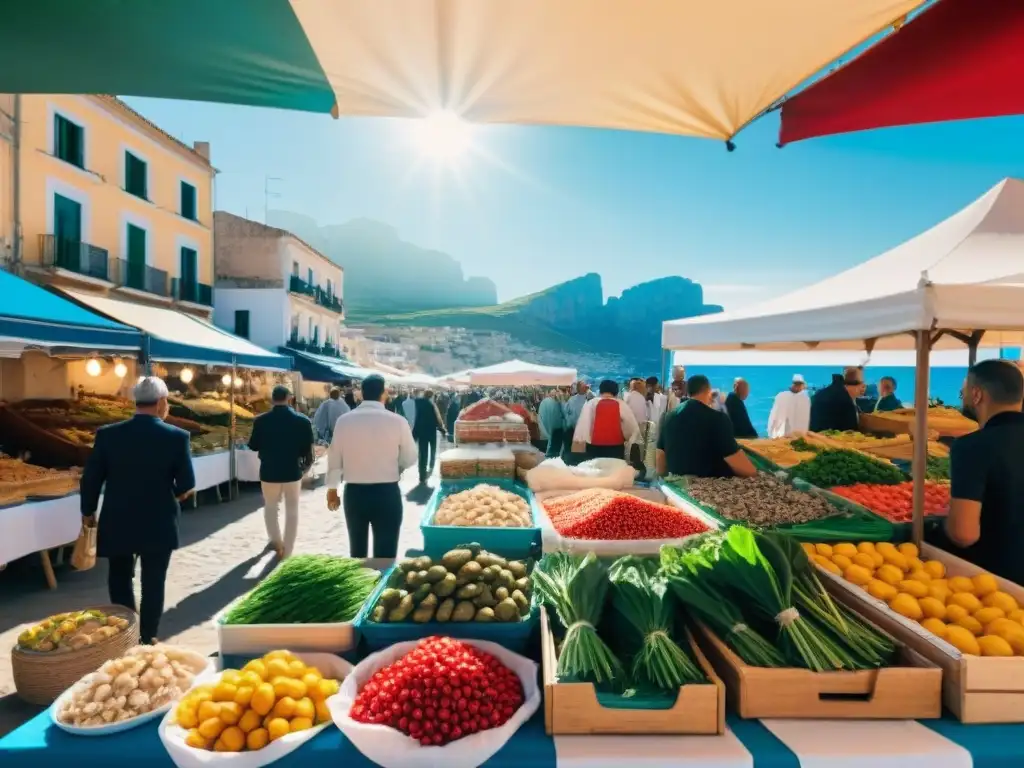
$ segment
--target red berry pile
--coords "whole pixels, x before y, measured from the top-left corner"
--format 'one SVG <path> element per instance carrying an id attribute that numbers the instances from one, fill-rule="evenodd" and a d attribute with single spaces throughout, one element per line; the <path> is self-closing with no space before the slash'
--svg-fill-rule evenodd
<path id="1" fill-rule="evenodd" d="M 440 746 L 473 733 L 498 727 L 506 723 L 524 702 L 524 692 L 518 676 L 494 656 L 470 645 L 451 638 L 434 636 L 421 640 L 412 651 L 397 661 L 377 671 L 360 691 L 349 715 L 358 722 L 386 725 L 396 728 L 426 746 Z"/>
<path id="2" fill-rule="evenodd" d="M 650 502 L 630 494 L 604 489 L 590 489 L 547 501 L 545 507 L 554 528 L 562 535 L 571 538 L 595 540 L 628 540 L 681 538 L 709 530 L 703 522 L 671 506 Z"/>

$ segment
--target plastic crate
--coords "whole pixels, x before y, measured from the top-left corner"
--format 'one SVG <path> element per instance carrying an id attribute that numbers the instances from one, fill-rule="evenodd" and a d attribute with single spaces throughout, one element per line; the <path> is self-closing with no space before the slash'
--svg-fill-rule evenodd
<path id="1" fill-rule="evenodd" d="M 432 557 L 440 557 L 446 552 L 468 543 L 478 543 L 482 549 L 507 558 L 520 559 L 539 556 L 541 549 L 541 533 L 539 525 L 538 503 L 531 491 L 512 480 L 500 478 L 477 478 L 457 481 L 443 481 L 434 492 L 425 509 L 421 521 L 425 553 Z M 475 487 L 480 484 L 490 484 L 515 493 L 527 501 L 531 510 L 532 527 L 519 528 L 456 526 L 441 526 L 432 524 L 442 500 L 452 494 Z"/>
<path id="2" fill-rule="evenodd" d="M 414 641 L 435 635 L 440 635 L 461 639 L 473 639 L 494 642 L 514 652 L 522 654 L 526 653 L 534 634 L 539 632 L 539 607 L 535 590 L 531 596 L 531 612 L 518 622 L 436 622 L 417 623 L 410 621 L 398 623 L 380 623 L 370 620 L 370 615 L 397 566 L 386 572 L 354 621 L 355 628 L 364 645 L 363 650 L 370 652 L 382 649 L 399 642 Z"/>

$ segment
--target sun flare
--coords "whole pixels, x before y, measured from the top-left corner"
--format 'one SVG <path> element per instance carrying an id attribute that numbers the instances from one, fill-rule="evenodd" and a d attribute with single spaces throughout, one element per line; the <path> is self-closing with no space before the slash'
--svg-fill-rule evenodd
<path id="1" fill-rule="evenodd" d="M 452 112 L 440 111 L 414 121 L 412 125 L 412 137 L 417 150 L 423 157 L 441 163 L 455 163 L 473 149 L 473 129 L 471 125 Z"/>

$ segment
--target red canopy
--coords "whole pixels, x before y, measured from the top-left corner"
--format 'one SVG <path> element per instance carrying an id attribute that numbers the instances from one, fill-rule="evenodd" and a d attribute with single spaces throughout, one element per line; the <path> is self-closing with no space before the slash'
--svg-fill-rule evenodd
<path id="1" fill-rule="evenodd" d="M 1024 113 L 1024 3 L 1019 0 L 943 0 L 845 66 L 783 103 L 780 144 L 821 136 L 893 126 L 1010 115 Z"/>

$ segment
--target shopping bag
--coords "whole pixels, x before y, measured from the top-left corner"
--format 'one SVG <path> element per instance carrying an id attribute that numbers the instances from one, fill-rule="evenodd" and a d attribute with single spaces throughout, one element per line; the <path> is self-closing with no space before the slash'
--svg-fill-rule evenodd
<path id="1" fill-rule="evenodd" d="M 77 570 L 83 571 L 93 568 L 96 563 L 96 526 L 83 526 L 75 543 L 71 559 L 71 565 Z"/>

